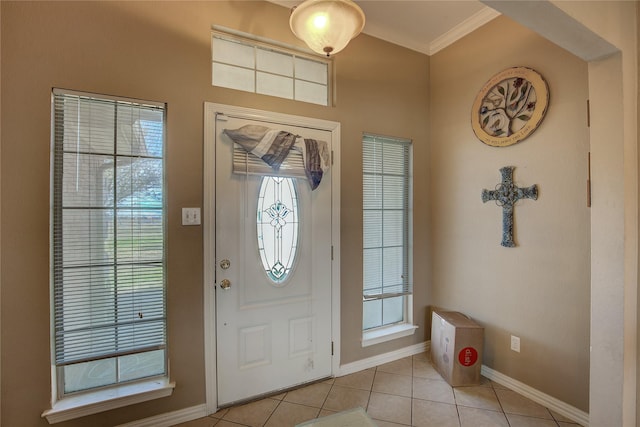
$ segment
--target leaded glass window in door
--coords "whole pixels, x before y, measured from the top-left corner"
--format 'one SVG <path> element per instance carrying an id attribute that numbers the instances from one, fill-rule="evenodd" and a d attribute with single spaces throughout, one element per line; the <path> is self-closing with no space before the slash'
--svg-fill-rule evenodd
<path id="1" fill-rule="evenodd" d="M 257 240 L 260 256 L 266 275 L 274 286 L 283 286 L 294 267 L 297 255 L 299 232 L 299 202 L 293 178 L 270 176 L 264 176 L 262 180 L 259 191 L 257 210 Z"/>

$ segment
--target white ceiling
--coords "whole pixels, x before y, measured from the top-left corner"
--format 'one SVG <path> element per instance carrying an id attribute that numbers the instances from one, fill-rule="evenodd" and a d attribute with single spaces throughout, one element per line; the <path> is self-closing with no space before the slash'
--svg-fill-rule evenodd
<path id="1" fill-rule="evenodd" d="M 364 11 L 366 18 L 364 33 L 429 55 L 433 54 L 454 42 L 499 15 L 495 10 L 475 0 L 355 0 Z M 275 0 L 269 0 L 291 9 L 303 1 Z"/>

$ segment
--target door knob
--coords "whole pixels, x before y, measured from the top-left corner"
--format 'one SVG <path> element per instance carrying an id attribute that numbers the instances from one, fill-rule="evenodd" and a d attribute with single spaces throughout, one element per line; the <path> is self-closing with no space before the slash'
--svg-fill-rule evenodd
<path id="1" fill-rule="evenodd" d="M 223 279 L 220 283 L 220 287 L 224 290 L 228 290 L 231 286 L 231 284 L 230 280 L 227 279 Z"/>

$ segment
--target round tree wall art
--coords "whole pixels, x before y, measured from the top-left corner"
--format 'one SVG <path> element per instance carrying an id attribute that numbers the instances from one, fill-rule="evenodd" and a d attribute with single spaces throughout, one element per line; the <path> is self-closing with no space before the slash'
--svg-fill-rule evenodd
<path id="1" fill-rule="evenodd" d="M 472 110 L 472 125 L 475 135 L 484 143 L 491 146 L 502 147 L 511 145 L 523 140 L 536 130 L 544 118 L 549 102 L 549 95 L 547 83 L 539 73 L 532 69 L 524 67 L 514 67 L 505 70 L 495 75 L 484 85 L 476 97 Z"/>

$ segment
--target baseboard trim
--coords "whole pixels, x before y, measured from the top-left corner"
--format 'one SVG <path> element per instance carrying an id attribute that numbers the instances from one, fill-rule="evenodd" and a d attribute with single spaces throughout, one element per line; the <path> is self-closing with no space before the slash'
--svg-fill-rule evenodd
<path id="1" fill-rule="evenodd" d="M 131 422 L 117 426 L 115 427 L 170 427 L 177 424 L 187 422 L 199 418 L 206 417 L 207 415 L 206 405 L 202 404 L 188 408 L 166 413 L 151 417 Z"/>
<path id="2" fill-rule="evenodd" d="M 490 368 L 482 364 L 481 371 L 483 376 L 516 392 L 521 395 L 552 410 L 557 413 L 570 419 L 585 427 L 589 427 L 589 414 L 562 401 Z M 340 366 L 336 376 L 338 377 L 354 373 L 386 363 L 392 362 L 403 358 L 430 351 L 430 340 L 421 343 Z M 177 424 L 208 416 L 206 405 L 203 404 L 123 424 L 115 427 L 170 427 Z"/>
<path id="3" fill-rule="evenodd" d="M 482 364 L 481 371 L 482 375 L 491 380 L 506 387 L 523 396 L 552 410 L 557 413 L 574 421 L 585 427 L 589 427 L 589 414 L 560 400 L 490 368 Z M 430 340 L 422 343 L 417 344 L 397 350 L 347 364 L 341 365 L 336 375 L 338 377 L 354 373 L 420 353 L 430 351 Z"/>
<path id="4" fill-rule="evenodd" d="M 421 343 L 390 352 L 379 355 L 340 366 L 338 372 L 334 375 L 337 377 L 346 375 L 357 372 L 417 354 L 430 351 L 430 341 Z M 207 412 L 206 403 L 181 410 L 175 411 L 120 425 L 115 427 L 167 427 L 208 416 Z"/>
<path id="5" fill-rule="evenodd" d="M 346 364 L 340 366 L 336 376 L 339 377 L 374 367 L 382 364 L 391 362 L 420 353 L 427 352 L 430 350 L 430 341 L 426 341 L 421 343 L 379 355 Z"/>
<path id="6" fill-rule="evenodd" d="M 484 365 L 481 366 L 481 374 L 487 378 L 506 387 L 523 396 L 552 410 L 557 413 L 574 421 L 585 427 L 589 427 L 589 414 L 558 399 L 542 392 L 519 381 L 507 376 Z"/>

